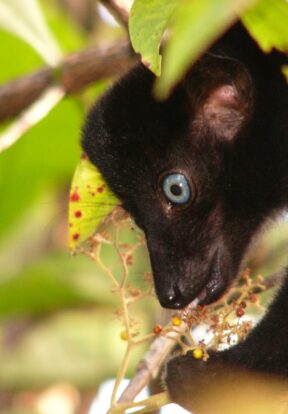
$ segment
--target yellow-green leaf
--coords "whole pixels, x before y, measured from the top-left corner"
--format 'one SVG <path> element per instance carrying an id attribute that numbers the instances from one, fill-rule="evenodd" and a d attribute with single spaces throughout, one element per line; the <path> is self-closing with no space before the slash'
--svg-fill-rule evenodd
<path id="1" fill-rule="evenodd" d="M 112 210 L 115 206 L 120 204 L 119 200 L 112 194 L 103 178 L 101 174 L 85 155 L 83 155 L 77 167 L 72 180 L 69 202 L 69 246 L 72 250 L 94 233 L 99 224 Z"/>
<path id="2" fill-rule="evenodd" d="M 155 75 L 159 76 L 161 72 L 161 56 L 159 52 L 161 40 L 173 12 L 179 0 L 135 0 L 130 13 L 129 24 L 129 29 L 132 45 L 135 51 L 141 54 L 141 60 Z"/>
<path id="3" fill-rule="evenodd" d="M 165 47 L 163 54 L 163 65 L 161 77 L 156 81 L 156 93 L 158 97 L 163 98 L 167 97 L 171 89 L 181 78 L 185 73 L 189 67 L 210 45 L 215 39 L 229 27 L 243 11 L 254 4 L 256 0 L 192 0 L 180 1 L 175 13 L 172 24 L 171 34 L 170 38 Z"/>
<path id="4" fill-rule="evenodd" d="M 242 20 L 248 30 L 257 41 L 260 46 L 264 51 L 269 52 L 274 48 L 281 50 L 281 51 L 288 52 L 288 4 L 286 0 L 262 0 L 256 4 L 256 6 L 249 10 L 242 16 Z"/>

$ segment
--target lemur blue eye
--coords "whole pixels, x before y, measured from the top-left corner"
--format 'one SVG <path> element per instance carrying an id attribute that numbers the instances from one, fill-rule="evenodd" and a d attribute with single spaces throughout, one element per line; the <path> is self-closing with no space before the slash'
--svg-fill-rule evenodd
<path id="1" fill-rule="evenodd" d="M 178 173 L 174 173 L 165 177 L 162 183 L 162 187 L 164 194 L 169 201 L 175 204 L 183 204 L 187 203 L 190 199 L 191 193 L 189 185 L 187 180 L 183 174 Z"/>

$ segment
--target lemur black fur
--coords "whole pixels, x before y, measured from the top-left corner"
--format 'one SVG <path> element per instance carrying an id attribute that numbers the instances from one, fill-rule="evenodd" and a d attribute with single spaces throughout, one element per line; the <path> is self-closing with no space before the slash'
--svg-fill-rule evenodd
<path id="1" fill-rule="evenodd" d="M 202 304 L 208 304 L 218 299 L 238 274 L 249 245 L 264 223 L 288 205 L 288 90 L 286 81 L 280 69 L 287 60 L 285 55 L 275 52 L 265 55 L 247 33 L 241 24 L 237 23 L 210 48 L 193 66 L 168 99 L 163 102 L 156 101 L 152 94 L 154 76 L 140 63 L 111 88 L 89 113 L 83 132 L 82 146 L 90 159 L 100 170 L 111 188 L 145 233 L 152 266 L 156 292 L 162 306 L 177 309 L 183 308 L 198 296 Z M 195 376 L 192 371 L 202 368 L 204 374 L 213 371 L 213 361 L 234 363 L 241 367 L 276 373 L 288 377 L 288 283 L 285 282 L 274 304 L 270 308 L 267 315 L 243 343 L 227 351 L 214 354 L 206 365 L 193 361 L 190 355 L 176 358 L 168 364 L 167 385 L 173 399 L 189 409 L 190 394 L 195 388 Z M 188 199 L 181 197 L 186 185 Z M 180 197 L 181 202 L 171 201 L 171 191 L 174 198 Z M 170 185 L 170 177 L 181 181 Z M 271 357 L 271 347 L 277 352 Z M 174 391 L 178 381 L 180 386 Z"/>

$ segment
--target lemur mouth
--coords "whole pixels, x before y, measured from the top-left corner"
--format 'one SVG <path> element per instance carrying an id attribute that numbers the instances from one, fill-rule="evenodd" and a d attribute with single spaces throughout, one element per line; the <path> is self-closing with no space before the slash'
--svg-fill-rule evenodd
<path id="1" fill-rule="evenodd" d="M 221 271 L 221 259 L 219 249 L 217 249 L 214 254 L 212 258 L 210 268 L 208 272 L 208 281 L 204 287 L 197 296 L 196 302 L 201 305 L 207 305 L 217 300 L 223 294 L 226 289 L 227 285 Z"/>

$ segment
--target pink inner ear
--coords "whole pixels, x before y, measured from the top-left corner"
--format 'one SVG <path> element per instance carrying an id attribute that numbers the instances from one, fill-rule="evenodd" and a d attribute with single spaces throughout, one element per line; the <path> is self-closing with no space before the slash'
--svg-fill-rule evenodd
<path id="1" fill-rule="evenodd" d="M 202 107 L 195 120 L 195 125 L 205 125 L 209 127 L 220 140 L 231 141 L 233 140 L 240 128 L 244 118 L 243 108 L 241 108 L 241 101 L 236 87 L 230 84 L 222 84 L 210 92 L 204 101 Z"/>
<path id="2" fill-rule="evenodd" d="M 208 97 L 206 101 L 205 105 L 213 106 L 211 107 L 215 106 L 215 108 L 223 106 L 224 107 L 228 107 L 233 108 L 238 107 L 237 95 L 237 91 L 235 87 L 231 85 L 222 85 L 213 90 Z"/>

